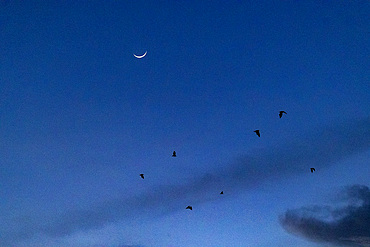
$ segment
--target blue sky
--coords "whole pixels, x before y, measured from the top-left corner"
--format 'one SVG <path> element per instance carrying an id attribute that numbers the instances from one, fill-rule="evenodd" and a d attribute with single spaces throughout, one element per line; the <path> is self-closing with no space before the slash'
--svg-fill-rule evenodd
<path id="1" fill-rule="evenodd" d="M 368 220 L 370 213 L 369 173 L 370 141 L 369 47 L 370 5 L 367 1 L 59 1 L 0 1 L 0 246 L 108 246 L 113 247 L 132 246 L 270 246 L 364 246 L 370 238 Z M 132 55 L 146 52 L 143 59 L 137 59 Z M 288 112 L 280 119 L 278 115 L 280 110 Z M 146 174 L 143 181 L 139 176 L 140 172 Z M 194 206 L 192 211 L 184 209 L 189 205 Z M 260 139 L 254 132 L 260 128 Z M 175 149 L 177 158 L 170 157 Z"/>

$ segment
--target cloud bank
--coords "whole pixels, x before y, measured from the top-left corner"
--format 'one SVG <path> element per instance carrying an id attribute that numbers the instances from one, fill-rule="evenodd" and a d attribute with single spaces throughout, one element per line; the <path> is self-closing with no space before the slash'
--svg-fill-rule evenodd
<path id="1" fill-rule="evenodd" d="M 349 246 L 370 246 L 370 189 L 366 186 L 354 185 L 345 189 L 341 195 L 342 199 L 347 200 L 348 205 L 342 208 L 324 207 L 315 206 L 286 211 L 280 218 L 281 225 L 289 232 L 315 242 L 324 242 L 336 245 Z"/>
<path id="2" fill-rule="evenodd" d="M 107 224 L 119 221 L 131 219 L 147 215 L 151 217 L 165 214 L 184 209 L 184 205 L 208 202 L 218 198 L 214 188 L 226 188 L 236 190 L 248 190 L 256 187 L 272 178 L 277 179 L 296 174 L 300 174 L 309 172 L 310 167 L 323 168 L 330 166 L 335 162 L 357 153 L 368 150 L 370 146 L 370 117 L 357 121 L 343 123 L 336 126 L 331 126 L 306 135 L 286 145 L 258 151 L 240 158 L 222 168 L 176 186 L 161 186 L 153 188 L 151 193 L 139 195 L 134 197 L 108 201 L 100 205 L 93 205 L 87 209 L 67 211 L 44 222 L 34 222 L 32 227 L 18 226 L 18 230 L 1 234 L 13 240 L 18 239 L 22 236 L 31 236 L 35 234 L 43 234 L 53 237 L 63 237 L 76 232 L 100 228 Z M 288 213 L 285 218 L 295 220 L 294 214 Z M 321 224 L 313 219 L 312 224 Z"/>

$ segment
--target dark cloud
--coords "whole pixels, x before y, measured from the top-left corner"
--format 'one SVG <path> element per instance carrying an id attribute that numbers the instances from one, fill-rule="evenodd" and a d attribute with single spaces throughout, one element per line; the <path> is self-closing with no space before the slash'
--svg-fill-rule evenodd
<path id="1" fill-rule="evenodd" d="M 294 210 L 288 210 L 285 214 L 280 217 L 280 223 L 290 233 L 301 236 L 307 239 L 318 242 L 325 242 L 337 245 L 350 246 L 370 246 L 370 190 L 367 186 L 355 185 L 345 189 L 340 197 L 347 200 L 347 206 L 339 208 L 331 207 L 327 206 L 323 207 L 316 206 L 312 207 L 306 207 Z"/>
<path id="2" fill-rule="evenodd" d="M 370 237 L 354 237 L 350 238 L 341 238 L 340 240 L 344 241 L 349 244 L 356 244 L 358 246 L 366 247 L 370 247 Z"/>
<path id="3" fill-rule="evenodd" d="M 36 224 L 28 230 L 27 235 L 38 233 L 54 236 L 65 236 L 78 231 L 100 228 L 106 224 L 122 220 L 137 219 L 141 216 L 149 215 L 153 217 L 183 209 L 190 202 L 194 205 L 218 199 L 218 193 L 214 192 L 215 188 L 226 188 L 230 190 L 249 189 L 256 187 L 272 178 L 277 179 L 296 174 L 308 173 L 310 167 L 317 167 L 321 169 L 330 166 L 335 162 L 354 154 L 370 149 L 370 118 L 321 129 L 314 133 L 310 133 L 282 147 L 274 147 L 256 152 L 250 155 L 240 158 L 234 162 L 218 170 L 176 186 L 160 186 L 153 188 L 151 193 L 140 195 L 130 198 L 124 198 L 107 202 L 103 204 L 80 210 L 68 211 L 47 221 L 47 223 Z M 8 233 L 7 236 L 16 236 L 20 233 Z M 312 224 L 317 222 L 312 218 Z M 288 219 L 291 213 L 287 213 Z"/>

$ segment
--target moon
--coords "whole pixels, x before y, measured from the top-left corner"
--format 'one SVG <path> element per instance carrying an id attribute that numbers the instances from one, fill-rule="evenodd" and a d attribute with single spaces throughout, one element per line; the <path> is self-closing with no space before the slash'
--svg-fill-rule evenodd
<path id="1" fill-rule="evenodd" d="M 133 54 L 136 58 L 140 59 L 146 56 L 147 52 L 147 50 L 143 55 L 139 55 Z"/>

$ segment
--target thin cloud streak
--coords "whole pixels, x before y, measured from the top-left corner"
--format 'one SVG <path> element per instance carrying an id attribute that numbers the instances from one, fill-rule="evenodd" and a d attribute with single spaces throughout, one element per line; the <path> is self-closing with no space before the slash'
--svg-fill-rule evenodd
<path id="1" fill-rule="evenodd" d="M 154 216 L 165 215 L 172 212 L 184 209 L 184 205 L 190 202 L 194 205 L 218 199 L 218 193 L 214 193 L 215 188 L 226 188 L 235 190 L 244 189 L 251 189 L 272 178 L 277 179 L 296 174 L 309 173 L 312 166 L 321 169 L 331 166 L 335 162 L 357 153 L 368 150 L 370 146 L 370 117 L 362 120 L 350 122 L 335 126 L 328 127 L 307 135 L 282 147 L 274 147 L 256 152 L 250 155 L 242 157 L 222 168 L 194 179 L 181 185 L 173 186 L 160 186 L 153 188 L 152 192 L 130 198 L 108 201 L 103 204 L 84 210 L 68 211 L 53 219 L 48 220 L 48 224 L 41 223 L 31 228 L 27 234 L 45 234 L 52 237 L 62 237 L 80 231 L 100 228 L 107 224 L 127 219 L 127 220 L 147 215 Z M 10 236 L 20 236 L 15 232 L 6 234 Z"/>

